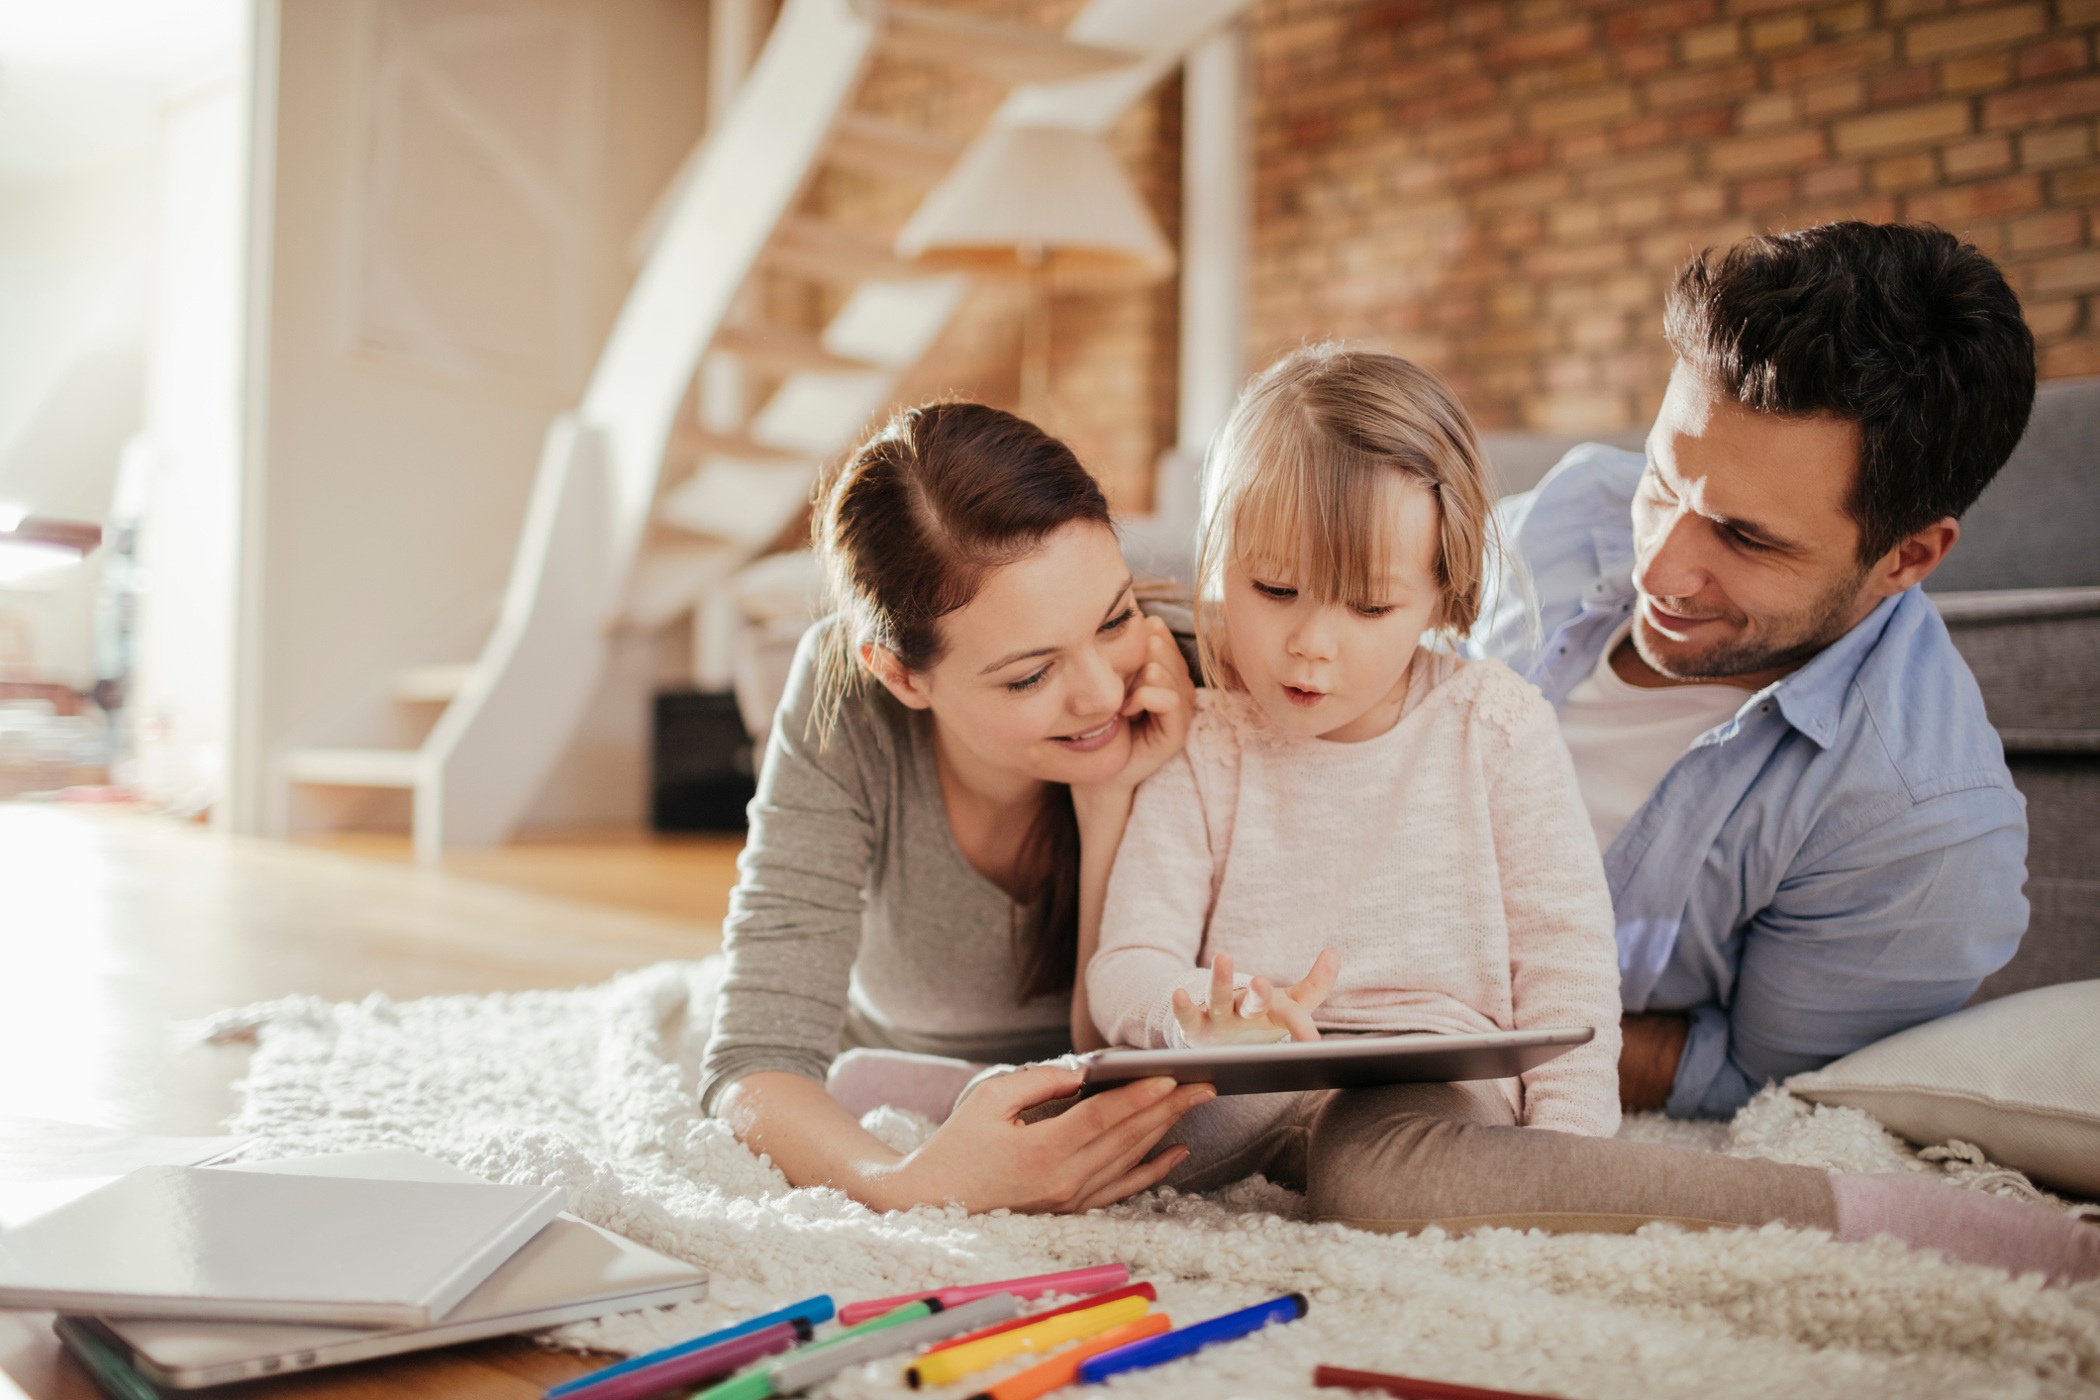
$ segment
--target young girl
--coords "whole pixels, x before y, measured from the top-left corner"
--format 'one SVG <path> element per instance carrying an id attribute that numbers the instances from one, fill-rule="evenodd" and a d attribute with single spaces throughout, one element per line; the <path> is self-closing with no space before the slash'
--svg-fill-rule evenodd
<path id="1" fill-rule="evenodd" d="M 1497 662 L 1467 662 L 1420 639 L 1463 637 L 1477 613 L 1495 496 L 1465 413 L 1434 376 L 1400 359 L 1322 349 L 1292 355 L 1248 390 L 1213 461 L 1198 563 L 1199 639 L 1209 676 L 1185 750 L 1141 789 L 1112 874 L 1099 943 L 1085 978 L 1096 1023 L 1111 1043 L 1153 1046 L 1349 1032 L 1475 1032 L 1555 1026 L 1594 1026 L 1596 1039 L 1512 1082 L 1459 1088 L 1491 1120 L 1608 1137 L 1618 1125 L 1619 1004 L 1611 902 L 1555 715 L 1536 690 Z M 1201 1109 L 1195 1156 L 1225 1163 L 1273 1133 L 1282 1095 Z M 1287 991 L 1244 971 L 1306 977 Z"/>
<path id="2" fill-rule="evenodd" d="M 1200 692 L 1185 749 L 1140 787 L 1108 886 L 1096 949 L 1082 932 L 1080 959 L 1093 1017 L 1108 1042 L 1146 1047 L 1357 1032 L 1458 1032 L 1590 1025 L 1595 1040 L 1512 1081 L 1220 1098 L 1191 1112 L 1168 1139 L 1191 1150 L 1167 1181 L 1200 1190 L 1258 1170 L 1307 1190 L 1316 1215 L 1382 1230 L 1496 1224 L 1620 1231 L 1662 1218 L 1700 1226 L 1785 1221 L 1862 1239 L 1884 1231 L 1972 1259 L 2078 1277 L 2100 1270 L 2100 1233 L 2061 1216 L 1903 1176 L 1853 1176 L 1617 1140 L 1619 1007 L 1612 910 L 1597 848 L 1552 711 L 1537 691 L 1496 661 L 1461 661 L 1446 648 L 1477 616 L 1494 503 L 1487 470 L 1465 411 L 1435 376 L 1393 356 L 1319 348 L 1292 354 L 1256 380 L 1237 406 L 1211 463 L 1198 561 L 1198 639 L 1212 688 Z M 1302 976 L 1287 989 L 1245 972 Z"/>

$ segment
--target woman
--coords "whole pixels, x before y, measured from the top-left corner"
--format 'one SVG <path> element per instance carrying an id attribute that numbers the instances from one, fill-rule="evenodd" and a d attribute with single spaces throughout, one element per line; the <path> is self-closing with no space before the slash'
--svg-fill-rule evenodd
<path id="1" fill-rule="evenodd" d="M 1157 1079 L 1100 1095 L 1043 1122 L 1024 1123 L 1027 1110 L 1077 1091 L 1077 1071 L 1041 1065 L 985 1083 L 916 1152 L 899 1153 L 872 1137 L 823 1085 L 842 1043 L 984 1062 L 1038 1060 L 1099 1042 L 1072 981 L 1083 938 L 1095 933 L 1108 869 L 1137 785 L 1181 746 L 1191 706 L 1189 677 L 1162 624 L 1140 615 L 1100 489 L 1065 445 L 1014 416 L 973 403 L 906 410 L 849 460 L 824 490 L 817 530 L 839 612 L 804 637 L 769 744 L 726 930 L 728 968 L 703 1068 L 701 1101 L 798 1186 L 829 1185 L 881 1210 L 952 1201 L 971 1209 L 1086 1210 L 1150 1187 L 1186 1157 L 1185 1147 L 1144 1157 L 1209 1088 Z"/>

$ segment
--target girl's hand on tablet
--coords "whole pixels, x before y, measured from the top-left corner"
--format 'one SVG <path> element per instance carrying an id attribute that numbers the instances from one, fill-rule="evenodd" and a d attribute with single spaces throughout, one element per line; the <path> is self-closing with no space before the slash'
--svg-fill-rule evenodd
<path id="1" fill-rule="evenodd" d="M 1338 975 L 1339 957 L 1331 949 L 1321 951 L 1307 977 L 1287 989 L 1277 989 L 1266 977 L 1256 976 L 1247 988 L 1235 988 L 1231 955 L 1221 953 L 1213 960 L 1211 993 L 1205 1004 L 1197 1006 L 1184 990 L 1173 993 L 1173 1012 L 1190 1044 L 1203 1046 L 1276 1043 L 1287 1040 L 1317 1041 L 1321 1038 L 1311 1015 L 1332 990 Z"/>

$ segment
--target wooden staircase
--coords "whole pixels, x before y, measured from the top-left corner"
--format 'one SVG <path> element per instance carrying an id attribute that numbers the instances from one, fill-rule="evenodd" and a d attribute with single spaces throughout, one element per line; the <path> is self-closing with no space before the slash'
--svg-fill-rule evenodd
<path id="1" fill-rule="evenodd" d="M 1104 129 L 1247 0 L 1094 0 L 1061 35 L 881 0 L 787 0 L 743 87 L 674 187 L 649 252 L 577 408 L 550 426 L 498 623 L 475 662 L 402 672 L 392 690 L 398 704 L 439 712 L 426 740 L 411 750 L 300 748 L 285 753 L 280 772 L 288 783 L 413 789 L 416 850 L 433 860 L 448 846 L 497 845 L 508 836 L 563 751 L 598 681 L 612 624 L 663 625 L 690 609 L 780 535 L 802 509 L 818 465 L 848 446 L 945 328 L 968 287 L 961 276 L 926 276 L 883 243 L 805 210 L 811 174 L 828 164 L 920 192 L 938 183 L 968 148 L 948 138 L 852 110 L 873 59 L 886 54 L 955 67 L 1014 87 L 991 122 Z M 762 269 L 815 280 L 844 298 L 821 333 L 750 319 L 742 292 Z M 705 356 L 728 356 L 779 383 L 747 422 L 695 424 L 688 407 Z M 663 480 L 667 464 L 694 463 L 683 479 Z"/>

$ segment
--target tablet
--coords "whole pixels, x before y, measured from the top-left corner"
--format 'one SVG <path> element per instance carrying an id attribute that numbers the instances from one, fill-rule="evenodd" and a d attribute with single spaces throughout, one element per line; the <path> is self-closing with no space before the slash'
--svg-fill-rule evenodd
<path id="1" fill-rule="evenodd" d="M 1468 1034 L 1345 1035 L 1320 1041 L 1170 1050 L 1108 1049 L 1080 1057 L 1085 1073 L 1082 1096 L 1136 1080 L 1157 1076 L 1212 1084 L 1221 1095 L 1370 1087 L 1395 1083 L 1493 1080 L 1516 1076 L 1593 1040 L 1595 1030 L 1581 1027 Z"/>

